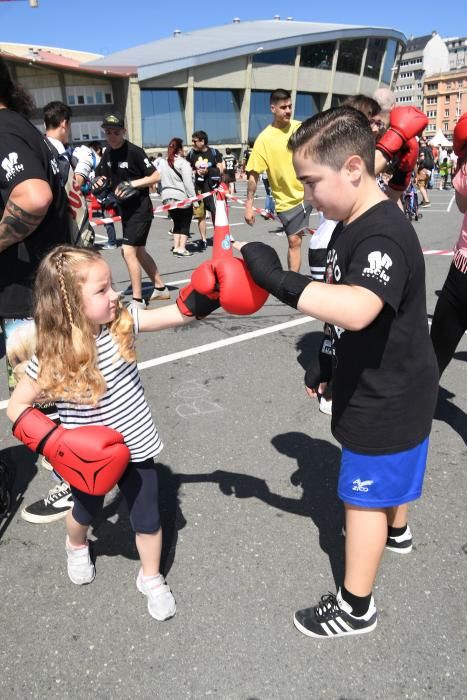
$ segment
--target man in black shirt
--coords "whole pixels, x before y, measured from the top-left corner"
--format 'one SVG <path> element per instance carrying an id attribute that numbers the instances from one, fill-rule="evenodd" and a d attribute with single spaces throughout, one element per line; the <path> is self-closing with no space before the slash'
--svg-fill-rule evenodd
<path id="1" fill-rule="evenodd" d="M 217 149 L 213 148 L 208 145 L 208 134 L 204 131 L 200 130 L 194 132 L 192 136 L 193 147 L 188 153 L 187 158 L 194 172 L 195 193 L 199 194 L 210 191 L 216 187 L 220 182 L 220 177 L 224 170 L 224 165 L 221 153 Z M 210 212 L 213 224 L 215 223 L 215 204 L 213 196 L 207 197 L 198 204 L 194 203 L 194 217 L 198 220 L 198 224 L 201 240 L 201 250 L 206 250 L 206 211 Z"/>
<path id="2" fill-rule="evenodd" d="M 223 171 L 229 176 L 229 193 L 234 194 L 236 190 L 235 186 L 236 178 L 237 159 L 235 157 L 232 153 L 230 148 L 226 148 L 226 153 L 224 157 L 225 170 Z"/>
<path id="3" fill-rule="evenodd" d="M 106 115 L 101 126 L 104 131 L 108 145 L 99 164 L 96 168 L 96 186 L 106 187 L 115 193 L 121 209 L 123 236 L 122 254 L 127 265 L 132 287 L 133 303 L 143 308 L 147 305 L 142 296 L 142 267 L 153 283 L 155 287 L 150 299 L 165 300 L 170 298 L 170 292 L 163 282 L 154 259 L 148 253 L 145 246 L 153 218 L 153 209 L 149 194 L 149 188 L 160 180 L 160 176 L 149 160 L 143 149 L 126 140 L 124 120 L 119 113 Z"/>
<path id="4" fill-rule="evenodd" d="M 13 390 L 35 348 L 35 329 L 33 319 L 33 285 L 36 272 L 42 257 L 54 246 L 60 244 L 72 244 L 66 194 L 61 182 L 58 163 L 39 132 L 27 119 L 34 105 L 31 99 L 12 79 L 4 61 L 0 56 L 0 315 L 6 350 L 9 390 Z M 64 517 L 73 505 L 69 486 L 61 481 L 50 491 L 47 498 L 24 508 L 21 514 L 24 520 L 37 523 L 49 522 Z M 51 416 L 55 418 L 55 405 L 39 407 Z"/>
<path id="5" fill-rule="evenodd" d="M 342 107 L 324 112 L 304 122 L 291 139 L 294 168 L 304 186 L 305 198 L 328 219 L 339 221 L 329 244 L 326 267 L 326 285 L 292 271 L 284 272 L 275 251 L 262 243 L 234 244 L 241 251 L 255 281 L 284 302 L 331 325 L 334 349 L 332 431 L 343 447 L 338 493 L 345 506 L 346 556 L 345 579 L 337 594 L 324 595 L 318 605 L 295 612 L 294 623 L 303 634 L 318 638 L 360 634 L 374 630 L 378 619 L 372 591 L 384 548 L 401 553 L 412 551 L 412 536 L 407 522 L 409 502 L 421 496 L 432 419 L 437 396 L 438 369 L 427 325 L 424 259 L 417 235 L 397 205 L 386 198 L 374 178 L 374 138 L 365 115 L 351 108 Z"/>

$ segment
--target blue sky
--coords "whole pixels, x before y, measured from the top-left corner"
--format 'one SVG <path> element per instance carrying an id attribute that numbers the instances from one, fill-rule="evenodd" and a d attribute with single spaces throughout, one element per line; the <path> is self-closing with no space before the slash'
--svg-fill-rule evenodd
<path id="1" fill-rule="evenodd" d="M 405 0 L 335 0 L 331 3 L 306 1 L 246 0 L 228 3 L 224 0 L 207 2 L 175 0 L 170 13 L 163 10 L 165 4 L 154 0 L 40 0 L 38 9 L 30 9 L 27 0 L 8 1 L 0 1 L 0 41 L 27 43 L 71 48 L 105 54 L 171 35 L 174 29 L 186 31 L 229 23 L 235 15 L 244 20 L 271 19 L 276 13 L 284 19 L 291 14 L 296 20 L 390 27 L 403 32 L 407 36 L 429 34 L 434 29 L 444 37 L 467 36 L 467 16 L 465 0 L 447 0 L 435 3 L 431 0 L 409 2 Z"/>

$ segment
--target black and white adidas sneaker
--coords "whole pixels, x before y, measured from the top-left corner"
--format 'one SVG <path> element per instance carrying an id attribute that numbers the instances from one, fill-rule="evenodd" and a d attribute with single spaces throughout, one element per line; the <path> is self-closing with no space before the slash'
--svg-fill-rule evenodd
<path id="1" fill-rule="evenodd" d="M 377 613 L 373 597 L 371 599 L 369 609 L 363 617 L 356 617 L 351 614 L 352 608 L 343 600 L 340 589 L 336 595 L 330 593 L 322 596 L 319 605 L 297 611 L 294 616 L 294 626 L 305 635 L 317 638 L 325 638 L 340 637 L 371 632 L 377 626 Z"/>
<path id="2" fill-rule="evenodd" d="M 413 546 L 413 540 L 411 530 L 408 524 L 405 531 L 402 535 L 396 536 L 392 536 L 388 535 L 386 545 L 386 549 L 398 553 L 402 554 L 411 553 Z"/>

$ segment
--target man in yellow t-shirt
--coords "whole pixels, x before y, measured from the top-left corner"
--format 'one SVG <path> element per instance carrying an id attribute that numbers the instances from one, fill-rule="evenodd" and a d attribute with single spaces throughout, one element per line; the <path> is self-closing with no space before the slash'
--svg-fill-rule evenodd
<path id="1" fill-rule="evenodd" d="M 284 228 L 288 241 L 288 270 L 300 271 L 301 261 L 301 246 L 304 229 L 308 228 L 312 205 L 304 203 L 304 192 L 302 184 L 298 181 L 292 163 L 292 153 L 287 146 L 290 136 L 300 127 L 300 122 L 291 119 L 292 110 L 291 93 L 280 88 L 271 93 L 270 103 L 273 120 L 257 137 L 246 166 L 248 176 L 247 197 L 245 208 L 245 221 L 250 225 L 254 225 L 255 219 L 253 207 L 259 174 L 266 170 L 276 206 L 276 212 Z"/>

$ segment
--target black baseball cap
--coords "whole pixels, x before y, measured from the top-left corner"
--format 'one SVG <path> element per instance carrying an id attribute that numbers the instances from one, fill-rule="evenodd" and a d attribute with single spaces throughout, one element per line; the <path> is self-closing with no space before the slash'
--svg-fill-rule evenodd
<path id="1" fill-rule="evenodd" d="M 113 113 L 104 116 L 101 126 L 102 129 L 109 128 L 120 128 L 124 129 L 125 127 L 124 120 L 120 113 Z"/>

